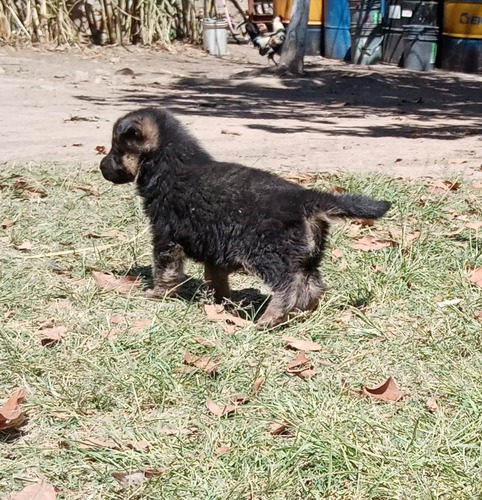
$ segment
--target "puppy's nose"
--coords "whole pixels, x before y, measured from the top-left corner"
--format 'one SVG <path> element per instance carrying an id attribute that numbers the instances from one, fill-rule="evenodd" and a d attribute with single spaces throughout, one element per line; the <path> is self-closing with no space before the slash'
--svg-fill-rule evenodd
<path id="1" fill-rule="evenodd" d="M 104 159 L 103 157 L 100 163 L 100 169 L 103 170 L 105 168 L 106 164 L 107 155 L 106 157 L 105 155 Z"/>

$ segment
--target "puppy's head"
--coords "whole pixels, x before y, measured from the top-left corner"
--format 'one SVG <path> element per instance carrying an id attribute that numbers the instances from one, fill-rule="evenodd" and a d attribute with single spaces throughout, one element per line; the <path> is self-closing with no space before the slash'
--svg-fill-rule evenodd
<path id="1" fill-rule="evenodd" d="M 147 157 L 158 149 L 159 145 L 159 130 L 154 113 L 147 109 L 130 113 L 120 118 L 115 124 L 113 129 L 112 146 L 109 152 L 102 160 L 100 164 L 100 168 L 103 175 L 107 180 L 117 184 L 121 184 L 134 181 L 138 173 L 141 160 Z"/>

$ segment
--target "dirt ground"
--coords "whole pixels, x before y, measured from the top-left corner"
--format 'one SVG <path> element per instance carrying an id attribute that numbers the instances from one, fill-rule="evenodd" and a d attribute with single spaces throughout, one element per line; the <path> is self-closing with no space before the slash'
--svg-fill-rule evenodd
<path id="1" fill-rule="evenodd" d="M 472 178 L 482 178 L 482 76 L 440 72 L 412 72 L 386 65 L 360 67 L 319 57 L 307 58 L 305 78 L 279 78 L 252 46 L 229 45 L 229 54 L 222 57 L 211 56 L 196 48 L 179 46 L 170 51 L 137 48 L 93 48 L 62 50 L 17 49 L 5 46 L 0 48 L 0 162 L 17 163 L 50 161 L 99 163 L 98 146 L 109 147 L 112 124 L 124 112 L 147 105 L 168 107 L 175 112 L 216 158 L 277 171 L 380 171 L 396 176 L 448 176 L 461 173 Z"/>

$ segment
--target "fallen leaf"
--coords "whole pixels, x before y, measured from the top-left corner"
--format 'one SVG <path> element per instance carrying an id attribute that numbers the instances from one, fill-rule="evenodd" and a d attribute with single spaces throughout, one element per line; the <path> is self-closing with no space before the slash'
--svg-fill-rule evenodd
<path id="1" fill-rule="evenodd" d="M 244 395 L 236 395 L 231 398 L 231 402 L 236 405 L 240 405 L 249 402 L 249 397 Z"/>
<path id="2" fill-rule="evenodd" d="M 72 146 L 75 147 L 83 147 L 83 143 L 73 143 Z"/>
<path id="3" fill-rule="evenodd" d="M 312 341 L 300 339 L 297 339 L 293 337 L 287 336 L 282 336 L 282 339 L 286 342 L 287 346 L 293 349 L 303 351 L 319 351 L 323 348 L 321 345 Z"/>
<path id="4" fill-rule="evenodd" d="M 343 193 L 347 191 L 347 189 L 341 186 L 333 184 L 331 184 L 330 188 L 331 192 L 336 193 Z"/>
<path id="5" fill-rule="evenodd" d="M 0 430 L 20 427 L 25 420 L 25 416 L 19 407 L 28 394 L 24 389 L 19 389 L 13 393 L 4 405 L 0 407 Z"/>
<path id="6" fill-rule="evenodd" d="M 279 436 L 287 438 L 293 438 L 295 437 L 291 430 L 289 428 L 289 424 L 286 422 L 278 422 L 270 424 L 269 431 L 271 435 L 275 436 Z"/>
<path id="7" fill-rule="evenodd" d="M 282 174 L 281 177 L 288 181 L 293 182 L 304 185 L 313 182 L 315 178 L 315 174 L 299 173 L 292 173 L 288 174 Z"/>
<path id="8" fill-rule="evenodd" d="M 140 471 L 142 471 L 147 479 L 164 474 L 165 472 L 165 470 L 160 469 L 144 468 Z"/>
<path id="9" fill-rule="evenodd" d="M 16 224 L 16 220 L 4 219 L 1 224 L 1 227 L 4 229 L 11 227 Z"/>
<path id="10" fill-rule="evenodd" d="M 204 308 L 206 316 L 209 320 L 218 321 L 224 321 L 229 324 L 225 325 L 229 327 L 224 329 L 229 333 L 234 333 L 234 326 L 245 326 L 251 324 L 251 322 L 239 317 L 226 312 L 222 305 L 217 305 L 205 304 Z"/>
<path id="11" fill-rule="evenodd" d="M 145 441 L 142 441 L 138 442 L 133 442 L 128 444 L 127 447 L 135 451 L 144 452 L 149 452 L 150 450 L 149 443 Z"/>
<path id="12" fill-rule="evenodd" d="M 238 409 L 238 407 L 234 405 L 219 405 L 215 403 L 211 400 L 207 398 L 206 405 L 206 406 L 210 413 L 216 416 L 221 417 L 226 415 L 230 415 Z"/>
<path id="13" fill-rule="evenodd" d="M 214 375 L 218 370 L 219 364 L 213 361 L 208 357 L 201 357 L 190 354 L 188 351 L 185 351 L 184 358 L 184 362 L 189 365 L 194 366 L 206 372 L 211 375 Z"/>
<path id="14" fill-rule="evenodd" d="M 116 324 L 118 324 L 122 322 L 122 317 L 117 314 L 111 314 L 109 318 L 110 323 L 118 325 Z"/>
<path id="15" fill-rule="evenodd" d="M 197 337 L 194 337 L 194 340 L 200 344 L 209 347 L 218 347 L 222 344 L 219 341 L 211 339 L 207 339 L 199 336 L 195 336 Z"/>
<path id="16" fill-rule="evenodd" d="M 377 264 L 373 266 L 373 269 L 374 273 L 385 272 L 386 270 L 385 266 L 378 264 Z"/>
<path id="17" fill-rule="evenodd" d="M 474 319 L 478 320 L 478 321 L 482 322 L 482 310 L 477 312 L 474 315 Z"/>
<path id="18" fill-rule="evenodd" d="M 138 333 L 142 331 L 147 327 L 152 325 L 152 319 L 139 319 L 141 320 L 136 320 L 130 328 L 131 332 Z"/>
<path id="19" fill-rule="evenodd" d="M 428 398 L 425 404 L 426 404 L 426 407 L 429 412 L 434 413 L 439 409 L 438 405 L 436 401 L 433 397 L 429 397 L 431 398 Z"/>
<path id="20" fill-rule="evenodd" d="M 467 159 L 459 158 L 453 158 L 448 160 L 448 163 L 453 164 L 463 164 L 468 162 L 468 160 Z"/>
<path id="21" fill-rule="evenodd" d="M 33 247 L 32 243 L 28 241 L 25 241 L 19 245 L 15 247 L 18 250 L 23 251 L 27 251 L 32 249 Z"/>
<path id="22" fill-rule="evenodd" d="M 300 351 L 297 355 L 294 360 L 289 363 L 286 368 L 287 373 L 294 375 L 297 375 L 303 378 L 308 378 L 313 376 L 317 373 L 314 371 L 312 362 L 306 357 L 305 351 Z"/>
<path id="23" fill-rule="evenodd" d="M 331 258 L 332 262 L 333 262 L 343 257 L 343 252 L 339 249 L 333 249 L 331 252 Z"/>
<path id="24" fill-rule="evenodd" d="M 54 486 L 42 479 L 36 483 L 27 486 L 21 491 L 8 498 L 11 500 L 56 500 L 56 494 Z"/>
<path id="25" fill-rule="evenodd" d="M 262 376 L 256 379 L 253 385 L 252 395 L 254 396 L 258 393 L 265 381 L 265 378 Z"/>
<path id="26" fill-rule="evenodd" d="M 80 190 L 87 193 L 88 195 L 97 196 L 100 194 L 97 186 L 91 185 L 90 184 L 84 186 L 80 185 L 76 185 L 72 186 L 72 189 L 75 189 Z"/>
<path id="27" fill-rule="evenodd" d="M 395 159 L 394 163 L 397 163 L 402 161 L 402 158 L 399 158 Z"/>
<path id="28" fill-rule="evenodd" d="M 366 252 L 374 250 L 378 250 L 392 246 L 394 245 L 392 241 L 378 239 L 372 236 L 368 235 L 363 237 L 357 241 L 351 244 L 352 248 L 361 250 Z"/>
<path id="29" fill-rule="evenodd" d="M 120 450 L 121 448 L 118 443 L 112 440 L 104 441 L 99 440 L 95 438 L 87 438 L 77 447 L 80 449 L 85 449 L 106 448 L 116 450 Z"/>
<path id="30" fill-rule="evenodd" d="M 41 343 L 45 346 L 49 346 L 64 340 L 67 329 L 66 327 L 58 326 L 56 327 L 51 327 L 42 329 L 38 332 L 41 338 Z"/>
<path id="31" fill-rule="evenodd" d="M 375 223 L 374 220 L 370 219 L 356 219 L 352 221 L 351 224 L 358 225 L 361 227 L 373 227 Z"/>
<path id="32" fill-rule="evenodd" d="M 134 289 L 140 286 L 141 282 L 139 278 L 131 276 L 124 276 L 120 278 L 115 278 L 114 276 L 96 271 L 91 271 L 94 279 L 103 289 L 108 290 L 114 290 L 120 293 L 129 293 Z"/>
<path id="33" fill-rule="evenodd" d="M 482 228 L 482 221 L 478 222 L 470 222 L 466 223 L 466 227 L 470 229 L 478 230 L 478 229 Z"/>
<path id="34" fill-rule="evenodd" d="M 460 182 L 453 182 L 446 180 L 434 180 L 429 182 L 426 186 L 428 191 L 432 193 L 438 194 L 449 191 L 454 191 L 458 190 L 460 186 Z"/>
<path id="35" fill-rule="evenodd" d="M 476 286 L 481 287 L 482 287 L 482 268 L 475 268 L 470 277 L 470 282 L 475 284 Z"/>
<path id="36" fill-rule="evenodd" d="M 99 145 L 95 147 L 95 149 L 97 153 L 97 155 L 105 155 L 107 154 L 106 147 L 101 145 Z"/>
<path id="37" fill-rule="evenodd" d="M 127 240 L 126 236 L 116 229 L 114 229 L 101 233 L 100 237 L 111 238 L 116 238 L 121 241 L 123 241 Z"/>
<path id="38" fill-rule="evenodd" d="M 401 399 L 405 394 L 399 390 L 395 381 L 392 377 L 389 377 L 384 383 L 379 386 L 373 388 L 369 388 L 364 385 L 360 391 L 352 390 L 349 391 L 355 394 L 363 396 L 367 396 L 375 400 L 388 401 L 397 401 Z"/>
<path id="39" fill-rule="evenodd" d="M 188 435 L 195 433 L 197 430 L 197 428 L 184 428 L 180 429 L 168 428 L 163 428 L 158 430 L 159 433 L 167 436 L 171 436 Z"/>
<path id="40" fill-rule="evenodd" d="M 122 473 L 124 472 L 113 473 L 112 475 L 121 486 L 124 490 L 131 487 L 138 487 L 142 485 L 147 479 L 143 471 L 139 471 L 131 473 Z"/>
<path id="41" fill-rule="evenodd" d="M 46 192 L 41 188 L 30 185 L 27 181 L 23 179 L 20 179 L 16 181 L 14 185 L 14 189 L 19 190 L 33 196 L 36 196 L 42 198 L 47 196 Z"/>
<path id="42" fill-rule="evenodd" d="M 227 446 L 223 446 L 219 444 L 218 445 L 216 448 L 216 454 L 219 455 L 223 455 L 227 453 L 231 450 L 231 447 Z"/>
<path id="43" fill-rule="evenodd" d="M 226 129 L 222 129 L 221 132 L 221 134 L 230 135 L 240 136 L 241 134 L 240 132 L 232 131 L 230 131 Z"/>

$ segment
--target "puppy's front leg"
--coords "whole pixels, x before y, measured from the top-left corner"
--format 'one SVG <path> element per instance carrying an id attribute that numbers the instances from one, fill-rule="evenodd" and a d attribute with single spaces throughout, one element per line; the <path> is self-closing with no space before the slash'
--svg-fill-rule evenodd
<path id="1" fill-rule="evenodd" d="M 229 276 L 227 272 L 223 271 L 216 267 L 206 263 L 204 270 L 204 277 L 207 284 L 210 289 L 214 291 L 214 296 L 217 303 L 221 303 L 224 298 L 229 298 L 230 294 L 229 284 L 228 277 Z"/>
<path id="2" fill-rule="evenodd" d="M 184 273 L 184 259 L 185 255 L 181 246 L 171 242 L 167 244 L 156 241 L 154 245 L 153 272 L 153 288 L 146 291 L 144 295 L 148 298 L 160 298 L 165 296 L 174 294 L 179 284 L 186 280 L 186 276 Z"/>

